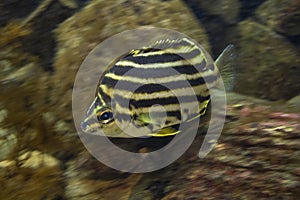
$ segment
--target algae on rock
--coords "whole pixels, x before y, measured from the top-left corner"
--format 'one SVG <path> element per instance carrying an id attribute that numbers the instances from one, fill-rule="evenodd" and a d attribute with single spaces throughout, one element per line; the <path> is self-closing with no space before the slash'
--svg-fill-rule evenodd
<path id="1" fill-rule="evenodd" d="M 40 116 L 44 113 L 55 111 L 55 105 L 49 103 L 49 99 L 51 84 L 51 74 L 43 71 L 39 63 L 40 59 L 36 56 L 29 54 L 23 44 L 24 39 L 33 32 L 29 24 L 24 25 L 21 21 L 13 20 L 4 27 L 0 29 L 0 88 L 0 105 L 1 115 L 0 128 L 1 126 L 0 146 L 1 152 L 0 159 L 16 159 L 22 152 L 30 150 L 39 150 L 60 157 L 67 157 L 74 155 L 81 146 L 74 142 L 74 133 L 72 127 L 68 130 L 64 130 L 64 134 L 59 134 L 55 128 L 57 117 L 54 122 L 48 122 Z M 72 132 L 72 138 L 68 133 Z M 60 149 L 56 148 L 60 145 Z"/>
<path id="2" fill-rule="evenodd" d="M 21 168 L 16 165 L 12 162 L 11 163 L 7 162 L 7 166 L 5 167 L 0 166 L 0 199 L 13 199 L 17 200 L 26 199 L 64 199 L 64 192 L 63 175 L 61 170 L 55 167 L 41 167 L 36 169 L 26 168 Z"/>
<path id="3" fill-rule="evenodd" d="M 245 94 L 251 95 L 262 98 L 273 99 L 289 99 L 299 94 L 300 90 L 300 84 L 299 80 L 300 74 L 300 64 L 299 53 L 293 45 L 287 40 L 283 36 L 279 35 L 271 29 L 263 25 L 257 23 L 251 20 L 246 20 L 239 23 L 239 28 L 240 36 L 238 40 L 238 59 L 237 72 L 238 76 L 236 82 L 239 83 L 235 85 L 235 91 Z"/>
<path id="4" fill-rule="evenodd" d="M 221 17 L 226 23 L 233 23 L 237 22 L 240 9 L 240 4 L 239 0 L 220 0 L 206 1 L 198 0 L 200 1 L 194 0 L 193 1 L 198 3 L 204 11 L 205 11 L 212 15 L 216 15 Z"/>
<path id="5" fill-rule="evenodd" d="M 278 32 L 282 33 L 288 36 L 299 36 L 300 34 L 300 28 L 299 24 L 300 20 L 300 4 L 299 0 L 268 0 L 259 7 L 256 11 L 255 16 L 259 21 Z"/>

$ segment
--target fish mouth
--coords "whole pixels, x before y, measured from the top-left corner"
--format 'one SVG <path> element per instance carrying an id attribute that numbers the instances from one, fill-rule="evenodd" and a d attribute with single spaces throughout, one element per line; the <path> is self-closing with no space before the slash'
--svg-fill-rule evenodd
<path id="1" fill-rule="evenodd" d="M 90 124 L 86 122 L 82 121 L 84 122 L 81 122 L 80 127 L 83 133 L 94 135 L 104 135 L 101 130 L 101 126 L 98 124 Z"/>
<path id="2" fill-rule="evenodd" d="M 83 132 L 86 132 L 87 130 L 87 124 L 85 122 L 81 122 L 80 127 Z"/>
<path id="3" fill-rule="evenodd" d="M 89 124 L 83 121 L 84 122 L 81 122 L 80 126 L 81 130 L 85 133 L 90 133 L 90 134 L 95 132 L 98 130 L 96 128 L 92 128 Z"/>

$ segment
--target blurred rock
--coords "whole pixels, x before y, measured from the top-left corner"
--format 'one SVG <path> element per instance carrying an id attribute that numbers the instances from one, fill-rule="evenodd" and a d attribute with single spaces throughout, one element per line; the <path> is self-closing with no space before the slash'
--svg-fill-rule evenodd
<path id="1" fill-rule="evenodd" d="M 300 84 L 299 80 L 300 74 L 300 66 L 299 53 L 292 44 L 283 37 L 277 34 L 267 27 L 250 20 L 240 21 L 239 28 L 240 35 L 238 43 L 238 54 L 237 77 L 235 88 L 235 91 L 245 94 L 252 95 L 260 98 L 275 99 L 288 99 L 300 93 Z"/>
<path id="2" fill-rule="evenodd" d="M 200 160 L 197 155 L 204 136 L 198 134 L 189 150 L 178 160 L 174 163 L 158 171 L 145 174 L 139 182 L 134 188 L 130 199 L 140 199 L 144 196 L 148 199 L 178 200 L 183 199 L 275 199 L 279 199 L 283 197 L 286 199 L 298 199 L 299 191 L 300 135 L 299 118 L 290 117 L 300 114 L 286 111 L 286 108 L 281 108 L 280 118 L 275 118 L 270 116 L 278 116 L 278 111 L 274 112 L 277 108 L 275 102 L 269 102 L 241 95 L 232 94 L 228 101 L 228 110 L 233 110 L 236 114 L 236 119 L 227 122 L 219 139 L 213 150 L 204 158 Z"/>
<path id="3" fill-rule="evenodd" d="M 2 109 L 1 111 L 0 109 L 0 123 L 4 121 L 3 120 L 7 117 L 7 110 L 6 109 Z"/>
<path id="4" fill-rule="evenodd" d="M 259 5 L 260 5 L 266 1 L 267 0 L 250 0 L 252 1 L 246 0 L 240 0 L 241 7 L 240 10 L 240 20 L 244 20 L 248 18 L 253 16 L 253 14 Z"/>
<path id="5" fill-rule="evenodd" d="M 300 112 L 300 95 L 298 95 L 294 97 L 287 102 L 287 104 L 291 106 L 294 110 L 296 112 Z"/>
<path id="6" fill-rule="evenodd" d="M 0 162 L 0 168 L 6 168 L 11 167 L 16 165 L 16 162 L 13 160 L 4 160 Z"/>
<path id="7" fill-rule="evenodd" d="M 107 199 L 114 199 L 127 200 L 130 194 L 132 189 L 141 178 L 142 174 L 127 174 L 120 172 L 116 171 L 105 166 L 97 160 L 94 159 L 85 153 L 78 156 L 76 160 L 71 161 L 67 163 L 67 168 L 65 172 L 65 192 L 67 199 L 74 200 L 79 200 L 84 199 L 88 200 Z"/>
<path id="8" fill-rule="evenodd" d="M 237 23 L 239 18 L 238 14 L 239 10 L 239 5 L 240 5 L 239 1 L 216 1 L 186 0 L 185 1 L 186 3 L 191 9 L 198 19 L 203 25 L 207 33 L 211 47 L 211 56 L 215 59 L 221 54 L 228 44 L 234 44 L 238 36 Z M 222 5 L 229 9 L 228 12 L 221 9 Z M 228 7 L 229 2 L 234 3 Z"/>
<path id="9" fill-rule="evenodd" d="M 60 109 L 66 114 L 60 118 L 71 119 L 70 111 L 71 107 L 71 95 L 75 77 L 79 67 L 84 59 L 93 48 L 107 38 L 123 31 L 145 26 L 150 26 L 173 29 L 188 35 L 204 46 L 208 51 L 210 50 L 207 37 L 205 31 L 190 11 L 180 0 L 162 1 L 158 0 L 150 1 L 144 1 L 124 0 L 112 1 L 97 0 L 89 2 L 90 4 L 60 25 L 56 30 L 58 44 L 56 56 L 54 64 L 55 68 L 55 73 L 53 77 L 53 87 L 56 87 L 53 93 L 52 102 L 56 105 L 56 109 Z M 104 60 L 109 58 L 111 50 L 116 49 L 124 49 L 126 45 L 118 43 L 116 44 L 111 44 L 110 48 L 103 54 L 98 55 L 98 58 Z M 137 35 L 136 38 L 132 38 L 137 44 L 141 38 Z M 152 41 L 157 36 L 149 35 L 149 41 Z M 83 84 L 92 77 L 85 77 L 82 81 Z M 163 37 L 162 32 L 156 35 Z M 93 72 L 94 76 L 100 72 Z M 82 94 L 83 99 L 86 95 Z M 101 60 L 98 65 L 101 66 Z M 113 60 L 109 60 L 111 63 Z"/>
<path id="10" fill-rule="evenodd" d="M 299 24 L 300 18 L 300 4 L 299 0 L 268 0 L 259 7 L 256 11 L 256 16 L 259 21 L 278 32 L 282 33 L 289 36 L 296 36 L 300 35 L 300 28 Z"/>
<path id="11" fill-rule="evenodd" d="M 7 159 L 8 156 L 14 151 L 18 141 L 16 135 L 11 131 L 8 129 L 6 129 L 0 128 L 0 161 Z"/>
<path id="12" fill-rule="evenodd" d="M 28 79 L 33 77 L 37 74 L 39 74 L 39 72 L 40 68 L 34 63 L 31 63 L 27 64 L 21 68 L 13 72 L 4 78 L 0 80 L 0 84 L 6 85 L 9 84 L 20 84 L 28 80 Z"/>
<path id="13" fill-rule="evenodd" d="M 60 161 L 48 154 L 37 151 L 31 151 L 23 154 L 18 158 L 21 163 L 21 167 L 26 167 L 36 169 L 42 167 L 59 167 L 60 165 Z"/>
<path id="14" fill-rule="evenodd" d="M 1 188 L 0 199 L 38 199 L 64 199 L 64 190 L 63 175 L 59 168 L 42 165 L 36 168 L 28 168 L 20 167 L 18 162 L 14 160 L 5 160 L 0 163 L 0 182 Z"/>
<path id="15" fill-rule="evenodd" d="M 240 1 L 238 0 L 214 0 L 210 1 L 196 0 L 192 0 L 198 3 L 204 11 L 206 11 L 208 14 L 220 16 L 226 23 L 232 23 L 236 22 L 239 14 L 240 5 Z"/>

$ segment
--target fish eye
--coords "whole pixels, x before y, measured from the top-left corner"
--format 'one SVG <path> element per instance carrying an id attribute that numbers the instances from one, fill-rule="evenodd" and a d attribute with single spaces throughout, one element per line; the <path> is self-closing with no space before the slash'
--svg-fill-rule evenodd
<path id="1" fill-rule="evenodd" d="M 106 110 L 102 112 L 98 115 L 97 116 L 98 121 L 101 123 L 105 124 L 111 122 L 113 119 L 113 112 L 110 110 Z"/>

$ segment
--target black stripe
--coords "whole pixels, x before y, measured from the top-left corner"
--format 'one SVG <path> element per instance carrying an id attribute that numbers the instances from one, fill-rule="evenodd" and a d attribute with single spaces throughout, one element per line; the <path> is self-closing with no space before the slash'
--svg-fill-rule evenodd
<path id="1" fill-rule="evenodd" d="M 120 122 L 130 122 L 131 121 L 133 117 L 127 114 L 115 113 L 114 118 L 114 119 L 119 121 Z"/>
<path id="2" fill-rule="evenodd" d="M 178 120 L 181 120 L 181 114 L 180 110 L 178 111 L 167 111 L 167 116 L 170 117 L 177 117 Z"/>
<path id="3" fill-rule="evenodd" d="M 179 99 L 181 103 L 195 102 L 194 101 L 195 99 L 199 102 L 201 103 L 206 100 L 207 100 L 211 99 L 209 95 L 205 97 L 201 96 L 202 95 L 199 95 L 195 96 L 185 96 L 175 97 L 177 96 L 165 98 L 160 98 L 145 100 L 141 100 L 137 101 L 135 100 L 131 100 L 130 103 L 132 105 L 136 108 L 145 107 L 150 107 L 153 105 L 157 104 L 162 105 L 179 104 Z"/>
<path id="4" fill-rule="evenodd" d="M 218 76 L 209 76 L 205 78 L 205 79 L 201 77 L 196 79 L 187 80 L 175 81 L 170 80 L 170 82 L 166 82 L 162 84 L 158 84 L 152 83 L 148 84 L 144 83 L 138 83 L 122 80 L 117 81 L 119 80 L 112 79 L 108 77 L 104 77 L 102 84 L 108 86 L 106 87 L 113 88 L 123 90 L 127 90 L 132 92 L 141 93 L 151 93 L 165 91 L 182 88 L 189 87 L 188 83 L 192 86 L 197 86 L 202 85 L 206 83 L 205 80 L 208 83 L 211 83 L 217 80 Z"/>
<path id="5" fill-rule="evenodd" d="M 193 65 L 184 65 L 172 67 L 160 68 L 138 68 L 130 66 L 116 66 L 116 65 L 108 72 L 110 72 L 116 75 L 123 76 L 123 75 L 140 78 L 155 78 L 166 77 L 181 74 L 186 74 L 190 75 L 205 71 L 207 70 L 206 66 L 206 62 L 204 58 L 201 63 Z"/>
<path id="6" fill-rule="evenodd" d="M 137 114 L 139 115 L 134 114 L 134 116 L 131 116 L 127 114 L 116 113 L 114 117 L 115 119 L 119 121 L 123 121 L 127 122 L 133 120 L 137 120 L 139 121 L 138 117 L 140 117 L 138 116 L 146 113 Z M 166 113 L 168 118 L 169 117 L 175 117 L 179 120 L 181 120 L 181 114 L 180 110 L 178 111 L 167 111 Z M 153 114 L 156 113 L 164 113 L 162 112 L 152 112 Z M 143 124 L 145 125 L 148 123 Z"/>
<path id="7" fill-rule="evenodd" d="M 99 86 L 98 89 L 98 94 L 100 97 L 98 98 L 103 98 L 101 99 L 105 102 L 110 102 L 111 101 L 111 97 L 103 91 L 102 90 Z"/>
<path id="8" fill-rule="evenodd" d="M 215 67 L 215 65 L 213 64 L 211 64 L 207 66 L 207 69 L 214 71 Z"/>
<path id="9" fill-rule="evenodd" d="M 117 103 L 122 107 L 129 107 L 129 111 L 130 110 L 134 107 L 135 108 L 150 107 L 156 104 L 162 105 L 163 106 L 173 104 L 179 104 L 179 100 L 180 98 L 180 102 L 183 103 L 194 102 L 195 97 L 198 101 L 200 103 L 205 102 L 203 101 L 208 100 L 210 99 L 210 95 L 206 96 L 197 95 L 196 97 L 190 96 L 184 96 L 176 97 L 176 96 L 165 98 L 160 98 L 144 100 L 140 100 L 138 101 L 130 99 L 130 100 L 127 99 L 119 95 L 116 95 L 113 101 L 112 100 L 113 104 Z"/>
<path id="10" fill-rule="evenodd" d="M 159 55 L 140 56 L 129 55 L 120 60 L 123 60 L 130 61 L 139 64 L 153 64 L 158 63 L 175 62 L 177 61 L 190 59 L 195 57 L 201 54 L 200 50 L 199 49 L 195 49 L 189 52 L 181 53 L 175 54 L 177 53 L 169 53 L 167 52 L 163 54 Z M 144 53 L 142 52 L 137 54 L 140 55 Z"/>

